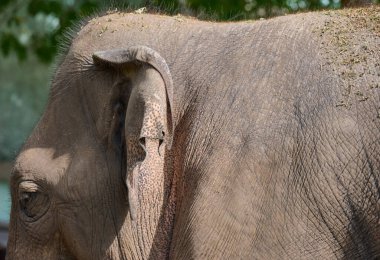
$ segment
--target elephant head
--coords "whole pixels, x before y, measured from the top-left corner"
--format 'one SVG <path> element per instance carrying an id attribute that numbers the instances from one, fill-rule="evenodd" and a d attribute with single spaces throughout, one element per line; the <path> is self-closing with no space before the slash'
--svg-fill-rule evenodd
<path id="1" fill-rule="evenodd" d="M 81 76 L 67 80 L 68 74 L 64 61 L 56 75 L 47 109 L 16 161 L 11 182 L 12 197 L 11 230 L 8 248 L 8 259 L 105 259 L 123 259 L 157 257 L 165 257 L 168 253 L 168 247 L 173 205 L 170 198 L 173 192 L 170 159 L 173 130 L 171 114 L 173 85 L 169 69 L 164 59 L 154 50 L 144 46 L 136 46 L 124 49 L 114 49 L 95 52 L 87 69 Z M 54 94 L 54 89 L 60 89 L 58 94 Z"/>

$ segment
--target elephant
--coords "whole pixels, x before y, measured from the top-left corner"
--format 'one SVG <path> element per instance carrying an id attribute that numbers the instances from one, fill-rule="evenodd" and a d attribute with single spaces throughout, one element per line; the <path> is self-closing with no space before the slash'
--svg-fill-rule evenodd
<path id="1" fill-rule="evenodd" d="M 170 16 L 145 12 L 110 12 L 87 21 L 75 32 L 55 71 L 46 108 L 35 128 L 24 144 L 14 164 L 10 184 L 12 202 L 7 259 L 316 259 L 374 259 L 380 257 L 380 119 L 379 6 L 366 8 L 302 13 L 255 21 L 225 22 L 204 21 L 182 15 Z"/>

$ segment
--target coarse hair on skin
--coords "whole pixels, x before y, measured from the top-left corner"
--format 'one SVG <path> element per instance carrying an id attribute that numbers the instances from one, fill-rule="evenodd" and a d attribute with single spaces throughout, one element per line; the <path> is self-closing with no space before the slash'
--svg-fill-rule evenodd
<path id="1" fill-rule="evenodd" d="M 72 25 L 65 30 L 61 37 L 61 40 L 58 47 L 58 51 L 55 61 L 55 67 L 57 67 L 61 64 L 69 49 L 72 41 L 81 29 L 89 23 L 92 19 L 119 12 L 124 13 L 133 12 L 141 8 L 144 8 L 144 13 L 150 14 L 171 15 L 180 15 L 206 21 L 221 21 L 216 11 L 212 11 L 208 9 L 191 10 L 187 8 L 181 8 L 178 3 L 174 1 L 166 4 L 164 2 L 158 3 L 154 0 L 146 0 L 139 4 L 131 4 L 123 2 L 119 0 L 106 1 L 104 0 L 98 9 L 93 11 L 90 15 L 85 15 L 76 20 L 72 21 Z M 228 19 L 223 19 L 228 21 L 243 20 L 247 18 L 243 12 L 242 13 L 235 15 L 230 14 Z"/>
<path id="2" fill-rule="evenodd" d="M 132 13 L 144 7 L 143 13 L 149 14 L 172 15 L 177 15 L 181 13 L 177 3 L 178 2 L 162 3 L 157 4 L 155 0 L 145 0 L 138 4 L 132 4 L 126 3 L 120 0 L 112 0 L 110 1 L 102 0 L 98 7 L 86 14 L 82 14 L 82 16 L 75 20 L 71 21 L 71 25 L 63 30 L 64 31 L 60 37 L 58 45 L 58 50 L 49 72 L 50 76 L 49 83 L 50 88 L 49 91 L 49 99 L 51 99 L 57 95 L 59 95 L 53 87 L 55 78 L 58 70 L 64 61 L 72 45 L 73 40 L 77 37 L 78 34 L 91 20 L 115 13 Z M 182 14 L 185 16 L 190 16 L 187 14 Z M 70 84 L 69 81 L 64 84 Z"/>
<path id="3" fill-rule="evenodd" d="M 54 60 L 53 65 L 50 71 L 50 75 L 49 86 L 53 84 L 54 77 L 58 69 L 63 62 L 70 49 L 72 42 L 82 28 L 86 26 L 91 20 L 114 13 L 128 13 L 135 12 L 141 8 L 144 8 L 143 12 L 147 14 L 174 15 L 179 15 L 190 18 L 206 21 L 213 21 L 211 22 L 221 21 L 216 11 L 212 11 L 209 9 L 204 9 L 194 10 L 181 7 L 179 3 L 175 1 L 167 2 L 169 1 L 161 1 L 157 4 L 157 0 L 145 0 L 138 4 L 132 4 L 117 0 L 106 1 L 104 0 L 100 3 L 99 7 L 91 11 L 90 14 L 82 14 L 82 16 L 77 19 L 72 21 L 70 26 L 64 30 L 63 34 L 60 37 L 57 54 Z M 240 20 L 246 18 L 243 13 L 233 16 L 231 14 L 229 19 L 226 20 L 229 21 Z M 49 97 L 52 97 L 52 88 L 49 92 Z"/>
<path id="4" fill-rule="evenodd" d="M 120 1 L 116 0 L 108 1 L 103 0 L 103 1 L 97 9 L 92 10 L 91 14 L 88 15 L 86 14 L 77 19 L 72 21 L 70 26 L 66 28 L 60 37 L 60 40 L 58 46 L 58 50 L 55 59 L 54 59 L 52 68 L 50 72 L 50 86 L 53 82 L 54 76 L 57 70 L 63 62 L 70 49 L 73 40 L 77 36 L 81 29 L 87 25 L 91 20 L 114 13 L 123 12 L 127 13 L 129 12 L 133 12 L 141 8 L 145 8 L 143 13 L 154 14 L 159 14 L 168 15 L 179 14 L 179 9 L 174 3 L 165 5 L 162 3 L 158 5 L 151 0 L 143 1 L 142 3 L 133 5 Z"/>
<path id="5" fill-rule="evenodd" d="M 198 10 L 181 7 L 177 1 L 162 1 L 158 2 L 157 0 L 145 0 L 138 4 L 132 4 L 124 2 L 120 0 L 113 0 L 109 1 L 103 0 L 97 10 L 96 9 L 89 15 L 85 15 L 76 20 L 72 21 L 72 24 L 64 32 L 61 37 L 61 40 L 58 47 L 58 52 L 56 56 L 54 70 L 61 64 L 69 49 L 72 41 L 81 29 L 89 23 L 92 19 L 119 12 L 133 12 L 141 8 L 144 8 L 144 13 L 150 14 L 171 15 L 181 15 L 205 21 L 212 21 L 214 22 L 223 20 L 232 21 L 248 19 L 247 15 L 243 12 L 234 15 L 230 12 L 227 19 L 220 18 L 216 11 L 213 11 L 208 8 L 201 8 Z"/>
<path id="6" fill-rule="evenodd" d="M 101 3 L 99 8 L 94 10 L 90 15 L 85 15 L 76 20 L 72 21 L 72 24 L 66 29 L 62 35 L 61 40 L 58 47 L 58 51 L 55 63 L 57 68 L 61 64 L 69 49 L 73 40 L 82 28 L 85 26 L 93 19 L 115 13 L 124 13 L 133 12 L 141 8 L 144 8 L 144 13 L 153 14 L 171 15 L 180 13 L 180 9 L 173 3 L 172 5 L 165 5 L 162 3 L 158 5 L 153 3 L 155 1 L 146 1 L 141 4 L 135 5 L 122 2 L 117 0 L 109 1 L 104 1 Z"/>

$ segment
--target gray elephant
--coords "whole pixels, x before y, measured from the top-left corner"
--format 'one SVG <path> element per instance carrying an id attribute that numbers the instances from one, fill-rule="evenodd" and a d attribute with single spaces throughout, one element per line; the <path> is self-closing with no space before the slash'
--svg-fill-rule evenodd
<path id="1" fill-rule="evenodd" d="M 170 17 L 156 14 L 114 13 L 92 19 L 76 34 L 55 73 L 46 110 L 17 158 L 11 178 L 12 207 L 7 259 L 374 259 L 380 257 L 380 90 L 380 52 L 379 7 L 372 8 L 291 15 L 268 20 L 233 23 L 211 23 L 181 16 Z"/>

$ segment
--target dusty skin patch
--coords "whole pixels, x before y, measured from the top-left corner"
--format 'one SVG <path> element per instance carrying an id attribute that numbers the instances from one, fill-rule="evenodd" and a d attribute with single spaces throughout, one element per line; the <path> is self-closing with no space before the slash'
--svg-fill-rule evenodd
<path id="1" fill-rule="evenodd" d="M 32 148 L 22 152 L 17 159 L 15 163 L 15 167 L 18 171 L 22 173 L 25 179 L 43 179 L 47 176 L 52 177 L 48 180 L 55 184 L 59 181 L 59 178 L 54 178 L 57 176 L 52 173 L 58 173 L 58 176 L 61 176 L 70 163 L 71 159 L 69 154 L 65 154 L 58 156 L 55 155 L 55 150 L 52 148 Z"/>
<path id="2" fill-rule="evenodd" d="M 321 54 L 326 62 L 323 65 L 333 70 L 330 72 L 338 76 L 341 93 L 341 98 L 336 105 L 338 107 L 350 108 L 354 102 L 364 102 L 371 99 L 380 87 L 380 6 L 362 9 L 347 9 L 336 11 L 330 11 L 325 13 L 326 19 L 323 25 L 314 31 L 321 40 L 322 49 Z"/>

